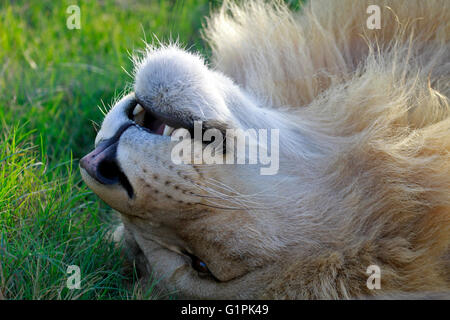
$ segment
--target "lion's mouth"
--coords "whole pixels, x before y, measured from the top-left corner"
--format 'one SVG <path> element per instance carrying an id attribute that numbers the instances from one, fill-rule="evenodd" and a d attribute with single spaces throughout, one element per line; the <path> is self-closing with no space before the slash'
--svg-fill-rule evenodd
<path id="1" fill-rule="evenodd" d="M 80 160 L 80 166 L 93 178 L 99 183 L 103 185 L 113 185 L 120 184 L 126 191 L 129 197 L 133 199 L 134 193 L 132 185 L 125 174 L 121 169 L 117 159 L 117 149 L 120 137 L 130 126 L 137 126 L 147 131 L 152 134 L 166 136 L 170 136 L 175 128 L 169 126 L 162 120 L 145 111 L 141 105 L 136 104 L 134 108 L 130 111 L 129 118 L 134 122 L 125 124 L 118 130 L 114 136 L 99 143 L 96 148 Z"/>
<path id="2" fill-rule="evenodd" d="M 145 107 L 143 103 L 138 103 L 135 107 L 129 110 L 128 117 L 131 120 L 138 126 L 144 129 L 150 133 L 163 136 L 170 136 L 178 129 L 188 130 L 189 132 L 193 133 L 193 125 L 184 122 L 179 120 L 175 115 L 169 114 L 165 114 L 159 113 L 154 111 L 149 108 Z M 189 117 L 186 115 L 187 119 Z"/>
<path id="3" fill-rule="evenodd" d="M 137 125 L 146 129 L 153 134 L 159 135 L 170 136 L 174 129 L 174 128 L 170 126 L 164 121 L 145 111 L 145 109 L 138 103 L 135 108 L 134 108 L 129 116 L 130 119 L 134 121 Z"/>

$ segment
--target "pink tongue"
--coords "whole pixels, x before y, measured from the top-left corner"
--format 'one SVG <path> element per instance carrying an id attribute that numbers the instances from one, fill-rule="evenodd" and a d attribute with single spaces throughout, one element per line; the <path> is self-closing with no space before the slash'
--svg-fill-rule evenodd
<path id="1" fill-rule="evenodd" d="M 162 121 L 158 120 L 154 120 L 149 124 L 148 129 L 155 134 L 162 135 L 164 131 L 165 124 Z"/>
<path id="2" fill-rule="evenodd" d="M 159 127 L 156 128 L 155 133 L 155 134 L 162 135 L 164 131 L 165 125 L 163 122 L 160 126 L 159 124 Z"/>

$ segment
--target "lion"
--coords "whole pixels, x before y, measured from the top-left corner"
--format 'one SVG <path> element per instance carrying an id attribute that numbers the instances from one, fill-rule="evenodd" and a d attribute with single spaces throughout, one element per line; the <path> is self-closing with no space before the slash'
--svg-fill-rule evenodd
<path id="1" fill-rule="evenodd" d="M 209 64 L 200 54 L 189 52 L 176 43 L 151 45 L 135 59 L 134 86 L 106 115 L 95 141 L 95 150 L 80 160 L 81 174 L 86 184 L 103 200 L 120 213 L 122 224 L 115 232 L 116 239 L 123 239 L 125 253 L 137 264 L 142 277 L 155 276 L 160 287 L 182 298 L 197 299 L 348 299 L 414 295 L 418 293 L 448 293 L 450 288 L 450 106 L 450 4 L 447 0 L 357 1 L 312 0 L 294 13 L 281 1 L 247 1 L 240 3 L 227 1 L 207 19 L 203 34 L 212 51 Z M 175 147 L 174 134 L 184 129 L 192 130 L 196 122 L 201 122 L 205 129 L 266 129 L 279 131 L 279 168 L 275 174 L 261 174 L 262 164 L 240 164 L 174 163 L 170 152 Z M 378 12 L 380 26 L 368 22 Z M 247 139 L 248 145 L 262 142 Z"/>

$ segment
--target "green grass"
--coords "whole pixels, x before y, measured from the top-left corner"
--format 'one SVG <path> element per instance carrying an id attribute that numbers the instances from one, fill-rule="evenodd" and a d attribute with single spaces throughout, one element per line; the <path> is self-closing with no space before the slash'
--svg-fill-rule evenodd
<path id="1" fill-rule="evenodd" d="M 187 47 L 206 52 L 198 32 L 204 17 L 214 3 L 206 0 L 164 1 L 13 1 L 0 3 L 0 280 L 0 299 L 115 299 L 151 298 L 155 296 L 150 287 L 147 291 L 134 280 L 133 272 L 123 272 L 124 261 L 118 249 L 109 241 L 108 232 L 116 218 L 112 211 L 83 184 L 78 169 L 78 159 L 92 148 L 95 135 L 94 123 L 101 123 L 102 115 L 99 106 L 107 105 L 133 81 L 124 70 L 131 71 L 130 53 L 144 48 L 143 38 L 151 42 L 155 33 L 161 41 L 178 38 Z M 81 30 L 66 29 L 67 6 L 75 3 L 81 8 Z M 68 265 L 78 265 L 81 270 L 81 290 L 69 290 L 66 286 Z"/>
<path id="2" fill-rule="evenodd" d="M 70 160 L 56 165 L 46 164 L 41 152 L 29 142 L 30 137 L 22 128 L 4 129 L 0 145 L 0 184 L 1 228 L 0 239 L 1 251 L 0 284 L 3 296 L 14 299 L 23 298 L 39 299 L 127 297 L 128 293 L 121 284 L 124 277 L 120 274 L 122 258 L 106 236 L 107 215 L 101 216 L 101 206 L 80 183 L 77 168 L 73 168 L 76 162 Z M 69 264 L 76 264 L 84 271 L 82 290 L 67 290 L 66 285 L 66 269 Z"/>
<path id="3" fill-rule="evenodd" d="M 109 104 L 131 84 L 132 80 L 126 71 L 133 70 L 129 54 L 144 48 L 144 40 L 151 42 L 155 35 L 162 41 L 177 39 L 188 48 L 201 51 L 207 56 L 208 50 L 201 41 L 199 30 L 211 7 L 217 6 L 220 0 L 160 0 L 146 1 L 142 0 L 64 1 L 43 0 L 39 1 L 10 0 L 0 2 L 0 290 L 0 299 L 120 299 L 155 298 L 156 292 L 135 281 L 134 272 L 124 269 L 124 261 L 119 250 L 109 240 L 108 233 L 117 218 L 110 208 L 100 201 L 82 182 L 78 168 L 78 160 L 92 148 L 97 127 L 103 116 L 99 108 Z M 66 28 L 67 6 L 77 4 L 81 10 L 81 30 L 70 30 Z M 81 270 L 81 290 L 69 290 L 66 286 L 67 276 L 66 272 L 68 265 L 78 265 Z M 286 0 L 293 9 L 298 9 L 298 0 Z"/>

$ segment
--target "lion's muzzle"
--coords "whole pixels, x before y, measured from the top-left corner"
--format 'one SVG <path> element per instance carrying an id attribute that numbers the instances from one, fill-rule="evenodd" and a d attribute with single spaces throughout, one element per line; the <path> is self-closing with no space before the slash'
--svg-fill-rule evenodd
<path id="1" fill-rule="evenodd" d="M 103 185 L 110 185 L 121 184 L 126 189 L 129 196 L 133 197 L 133 190 L 127 178 L 120 168 L 117 162 L 117 148 L 120 137 L 124 131 L 134 124 L 128 123 L 120 128 L 113 137 L 110 138 L 99 143 L 96 148 L 80 160 L 80 166 L 93 178 L 99 183 Z"/>

